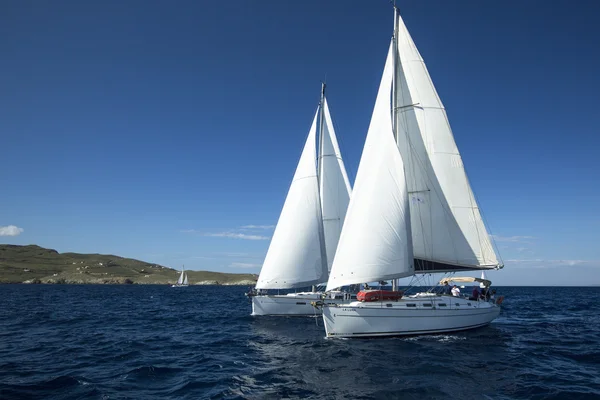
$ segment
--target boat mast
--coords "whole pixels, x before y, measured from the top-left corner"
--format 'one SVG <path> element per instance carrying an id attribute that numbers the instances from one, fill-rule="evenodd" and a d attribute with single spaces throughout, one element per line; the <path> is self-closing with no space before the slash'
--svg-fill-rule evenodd
<path id="1" fill-rule="evenodd" d="M 321 94 L 320 98 L 319 107 L 319 129 L 318 133 L 319 139 L 318 143 L 317 160 L 317 180 L 319 187 L 321 186 L 322 172 L 323 146 L 323 138 L 324 116 L 324 104 L 326 83 L 322 82 Z M 316 287 L 314 284 L 312 287 L 312 292 L 316 292 Z"/>
<path id="2" fill-rule="evenodd" d="M 397 75 L 398 53 L 398 11 L 395 0 L 394 1 L 394 22 L 393 45 L 393 67 L 392 90 L 392 100 L 391 104 L 392 110 L 392 128 L 395 140 L 398 146 L 398 140 L 399 138 L 397 126 L 397 113 L 398 109 L 397 104 Z M 398 279 L 392 279 L 392 290 L 397 292 L 398 288 Z"/>
<path id="3" fill-rule="evenodd" d="M 320 185 L 320 183 L 322 176 L 322 169 L 323 147 L 323 138 L 324 116 L 324 107 L 325 91 L 326 85 L 323 81 L 322 85 L 321 94 L 319 105 L 319 133 L 318 131 L 319 137 L 318 149 L 317 162 L 317 169 L 318 173 L 317 177 Z"/>
<path id="4" fill-rule="evenodd" d="M 394 21 L 393 44 L 393 67 L 392 90 L 392 126 L 394 137 L 398 144 L 397 119 L 397 96 L 397 75 L 398 53 L 398 31 L 397 29 L 398 25 L 397 21 L 398 17 L 398 10 L 396 6 L 394 0 Z"/>

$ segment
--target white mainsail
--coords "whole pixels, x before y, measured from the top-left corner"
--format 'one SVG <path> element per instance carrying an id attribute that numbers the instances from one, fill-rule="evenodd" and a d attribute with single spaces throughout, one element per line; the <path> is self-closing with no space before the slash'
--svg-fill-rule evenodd
<path id="1" fill-rule="evenodd" d="M 181 285 L 182 284 L 184 283 L 184 277 L 185 273 L 183 269 L 182 269 L 181 273 L 178 279 L 177 284 Z M 186 279 L 188 278 L 186 277 L 185 277 Z"/>
<path id="2" fill-rule="evenodd" d="M 188 285 L 189 284 L 188 282 L 188 278 L 187 274 L 185 274 L 183 282 L 184 285 Z"/>
<path id="3" fill-rule="evenodd" d="M 497 268 L 499 264 L 464 169 L 462 160 L 453 136 L 444 107 L 438 95 L 425 65 L 401 17 L 397 15 L 396 19 L 397 57 L 395 81 L 396 130 L 399 149 L 405 164 L 406 178 L 409 196 L 414 256 L 416 260 L 416 269 L 420 272 L 439 272 L 476 269 Z"/>
<path id="4" fill-rule="evenodd" d="M 319 162 L 319 178 L 323 225 L 328 268 L 330 271 L 336 251 L 350 198 L 351 188 L 341 155 L 326 99 L 323 96 L 322 125 L 322 137 L 320 141 Z"/>
<path id="5" fill-rule="evenodd" d="M 410 218 L 403 162 L 393 137 L 391 110 L 391 94 L 393 75 L 393 46 L 390 46 L 378 94 L 366 139 L 346 217 L 327 286 L 327 291 L 346 285 L 405 277 L 414 274 L 414 270 L 410 228 Z"/>
<path id="6" fill-rule="evenodd" d="M 316 155 L 316 130 L 318 111 L 315 116 L 292 182 L 276 227 L 256 285 L 256 289 L 281 289 L 303 287 L 323 282 L 327 279 L 328 272 L 323 233 L 323 226 L 317 174 Z"/>

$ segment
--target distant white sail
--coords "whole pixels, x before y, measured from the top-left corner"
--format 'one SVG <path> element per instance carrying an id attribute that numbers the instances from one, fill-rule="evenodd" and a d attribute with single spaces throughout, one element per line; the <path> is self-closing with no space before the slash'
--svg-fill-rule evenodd
<path id="1" fill-rule="evenodd" d="M 393 136 L 391 110 L 391 93 L 393 74 L 393 47 L 390 46 L 378 94 L 365 143 L 346 217 L 327 286 L 327 291 L 346 285 L 404 277 L 414 274 L 413 258 L 411 241 L 409 209 L 403 163 Z"/>
<path id="2" fill-rule="evenodd" d="M 185 285 L 188 285 L 188 277 L 186 273 L 183 281 L 184 286 Z"/>
<path id="3" fill-rule="evenodd" d="M 256 285 L 256 289 L 280 289 L 302 287 L 320 283 L 326 280 L 328 271 L 325 253 L 325 249 L 317 173 L 316 158 L 316 129 L 317 115 L 316 113 L 292 182 L 271 241 L 269 248 Z"/>
<path id="4" fill-rule="evenodd" d="M 177 284 L 181 285 L 182 283 L 183 285 L 184 279 L 184 275 L 185 273 L 183 269 L 182 269 L 181 273 L 178 279 Z"/>
<path id="5" fill-rule="evenodd" d="M 432 262 L 429 269 L 426 264 L 425 269 L 443 271 L 447 265 L 453 271 L 460 269 L 455 266 L 470 268 L 495 268 L 499 264 L 466 175 L 461 157 L 455 142 L 444 107 L 436 91 L 423 60 L 399 14 L 397 20 L 397 57 L 399 61 L 396 68 L 396 117 L 398 144 L 405 166 L 409 197 L 414 254 L 415 258 Z"/>
<path id="6" fill-rule="evenodd" d="M 323 223 L 328 270 L 330 271 L 336 251 L 350 198 L 351 189 L 335 133 L 327 102 L 323 97 L 323 128 L 320 153 L 320 191 Z"/>

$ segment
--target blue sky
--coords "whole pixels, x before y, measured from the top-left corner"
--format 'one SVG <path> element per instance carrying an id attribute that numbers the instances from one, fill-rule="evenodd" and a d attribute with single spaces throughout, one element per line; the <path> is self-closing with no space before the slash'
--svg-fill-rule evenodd
<path id="1" fill-rule="evenodd" d="M 0 16 L 0 143 L 0 243 L 35 244 L 64 251 L 111 253 L 176 267 L 234 272 L 258 272 L 280 211 L 318 101 L 321 80 L 327 77 L 328 99 L 350 180 L 354 180 L 392 29 L 392 9 L 388 1 L 185 1 L 27 2 L 13 0 L 2 2 Z M 405 21 L 429 69 L 447 111 L 470 180 L 507 267 L 490 275 L 496 284 L 600 284 L 600 166 L 599 157 L 600 27 L 596 22 L 600 4 L 592 1 L 406 1 L 398 2 Z"/>

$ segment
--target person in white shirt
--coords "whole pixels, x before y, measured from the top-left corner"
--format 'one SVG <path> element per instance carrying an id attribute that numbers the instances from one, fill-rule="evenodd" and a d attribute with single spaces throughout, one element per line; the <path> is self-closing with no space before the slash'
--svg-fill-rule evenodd
<path id="1" fill-rule="evenodd" d="M 454 297 L 460 297 L 460 290 L 455 284 L 452 288 L 451 292 Z"/>

